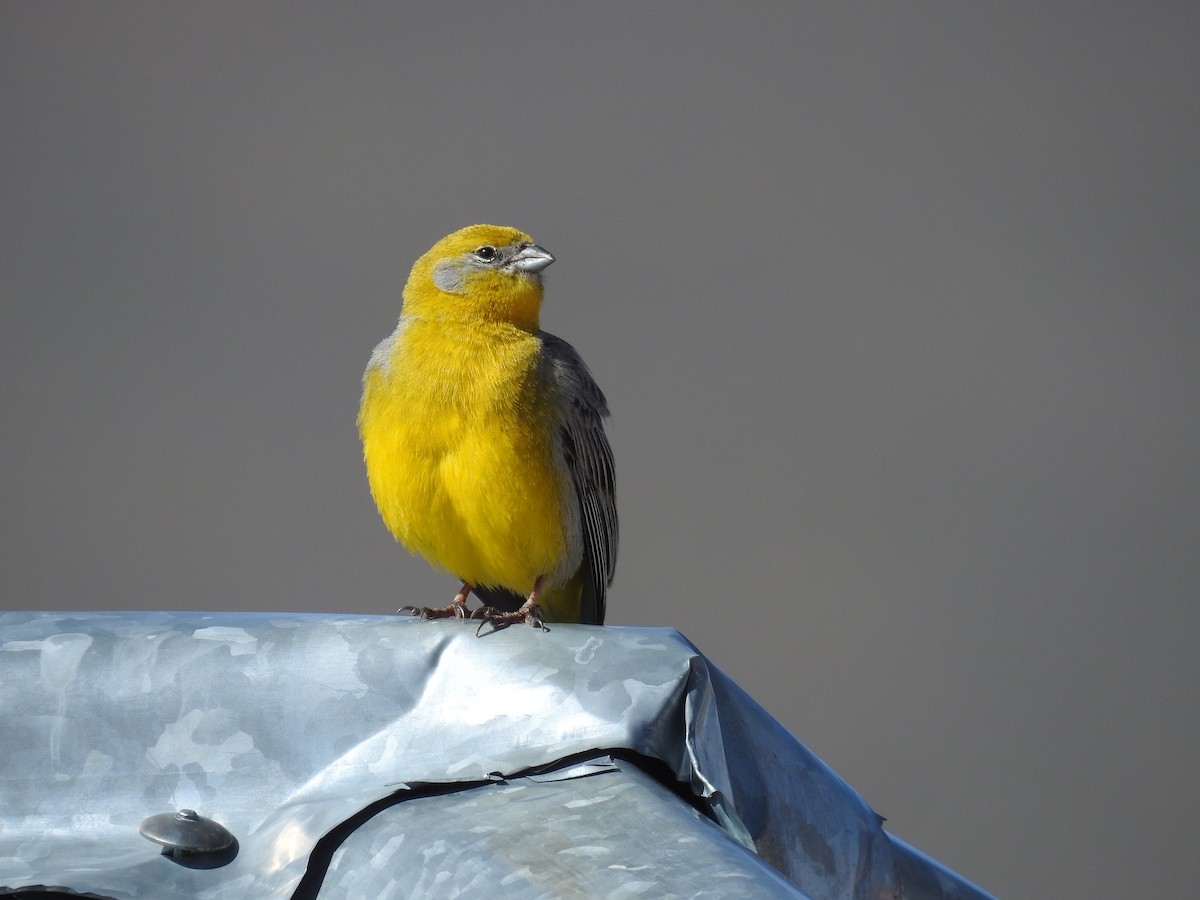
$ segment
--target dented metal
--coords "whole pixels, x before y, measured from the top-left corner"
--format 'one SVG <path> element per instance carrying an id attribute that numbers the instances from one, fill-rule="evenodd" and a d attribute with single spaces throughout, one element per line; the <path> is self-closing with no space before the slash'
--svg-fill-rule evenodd
<path id="1" fill-rule="evenodd" d="M 602 894 L 836 897 L 985 897 L 968 882 L 891 838 L 862 799 L 674 630 L 556 625 L 548 632 L 513 627 L 479 638 L 462 623 L 341 615 L 130 613 L 0 613 L 0 892 L 49 884 L 110 897 L 564 896 L 603 883 Z M 148 816 L 197 809 L 236 839 L 235 855 L 210 868 L 194 867 L 162 856 L 137 830 Z"/>

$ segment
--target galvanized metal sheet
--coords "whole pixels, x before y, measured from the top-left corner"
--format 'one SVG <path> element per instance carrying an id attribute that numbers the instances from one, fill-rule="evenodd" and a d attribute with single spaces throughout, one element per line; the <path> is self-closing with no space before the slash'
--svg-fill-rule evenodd
<path id="1" fill-rule="evenodd" d="M 375 871 L 385 892 L 377 897 L 429 896 L 416 889 L 432 870 L 412 871 L 410 850 L 423 842 L 465 840 L 453 851 L 462 855 L 484 840 L 448 828 L 441 838 L 433 834 L 441 803 L 449 823 L 466 805 L 487 810 L 489 834 L 518 836 L 539 830 L 513 791 L 504 794 L 493 782 L 521 785 L 522 794 L 543 811 L 583 799 L 578 818 L 539 866 L 568 865 L 596 876 L 625 878 L 620 869 L 603 869 L 592 834 L 605 833 L 603 866 L 650 865 L 643 880 L 671 877 L 674 846 L 655 857 L 644 831 L 617 825 L 664 801 L 641 772 L 619 760 L 591 784 L 581 778 L 523 780 L 534 769 L 555 767 L 613 749 L 658 761 L 692 791 L 721 829 L 719 858 L 745 861 L 739 844 L 778 871 L 802 897 L 902 897 L 914 870 L 930 875 L 941 893 L 920 896 L 985 896 L 944 868 L 891 841 L 862 799 L 673 630 L 556 625 L 549 632 L 514 627 L 479 638 L 460 622 L 336 615 L 146 613 L 0 613 L 0 890 L 48 884 L 119 898 L 291 896 L 298 889 L 350 897 L 349 886 L 395 857 L 403 867 Z M 236 838 L 236 857 L 218 868 L 190 868 L 160 854 L 137 830 L 147 815 L 192 809 L 226 827 Z M 496 896 L 471 891 L 482 869 L 439 867 L 441 896 Z M 762 887 L 764 896 L 790 888 L 753 859 L 739 877 Z M 514 896 L 536 896 L 536 884 L 513 867 Z M 431 795 L 428 785 L 473 786 L 466 792 Z M 696 850 L 711 853 L 714 840 L 708 831 Z M 302 880 L 311 863 L 325 877 Z M 503 866 L 493 858 L 485 870 L 495 876 Z"/>
<path id="2" fill-rule="evenodd" d="M 571 766 L 574 777 L 514 778 L 449 794 L 417 797 L 388 807 L 354 830 L 335 854 L 319 894 L 322 900 L 355 900 L 366 897 L 437 897 L 450 896 L 528 900 L 549 897 L 704 897 L 805 900 L 807 896 L 757 856 L 731 839 L 727 833 L 629 761 L 604 759 L 602 765 Z"/>

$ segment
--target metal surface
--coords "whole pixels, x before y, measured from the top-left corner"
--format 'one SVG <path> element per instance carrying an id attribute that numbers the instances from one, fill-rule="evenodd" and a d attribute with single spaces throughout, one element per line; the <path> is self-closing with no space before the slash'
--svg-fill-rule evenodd
<path id="1" fill-rule="evenodd" d="M 395 616 L 140 613 L 0 613 L 0 890 L 50 884 L 112 897 L 498 896 L 574 896 L 570 888 L 540 890 L 548 877 L 564 883 L 649 884 L 651 896 L 725 896 L 729 884 L 748 884 L 749 895 L 870 898 L 986 896 L 949 871 L 890 838 L 862 799 L 673 630 L 556 625 L 548 632 L 513 627 L 478 639 L 462 622 L 421 622 Z M 137 832 L 146 815 L 179 808 L 199 809 L 237 835 L 241 852 L 224 867 L 194 870 L 162 857 Z M 676 781 L 720 827 L 718 831 L 661 784 Z M 685 874 L 689 866 L 711 873 L 712 891 L 697 889 Z M 584 764 L 579 761 L 609 753 L 625 758 Z"/>
<path id="2" fill-rule="evenodd" d="M 320 900 L 358 900 L 369 897 L 444 897 L 443 885 L 466 890 L 467 895 L 522 900 L 550 897 L 719 897 L 723 900 L 803 900 L 808 896 L 657 781 L 626 760 L 602 758 L 542 776 L 515 778 L 446 795 L 415 798 L 386 808 L 355 830 L 334 856 Z"/>

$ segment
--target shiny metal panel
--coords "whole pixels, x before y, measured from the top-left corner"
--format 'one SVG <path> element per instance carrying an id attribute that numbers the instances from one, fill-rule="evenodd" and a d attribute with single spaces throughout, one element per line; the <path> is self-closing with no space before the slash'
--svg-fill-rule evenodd
<path id="1" fill-rule="evenodd" d="M 393 616 L 149 613 L 0 613 L 0 889 L 50 884 L 124 899 L 168 896 L 215 898 L 288 896 L 319 882 L 321 896 L 349 896 L 347 885 L 368 876 L 355 861 L 381 866 L 399 852 L 406 872 L 377 872 L 390 891 L 377 896 L 416 896 L 400 886 L 412 859 L 399 850 L 386 856 L 362 848 L 466 840 L 465 855 L 481 836 L 432 833 L 441 803 L 448 822 L 468 804 L 492 819 L 481 826 L 519 842 L 523 835 L 545 834 L 530 820 L 518 793 L 537 806 L 572 803 L 562 792 L 635 785 L 580 805 L 553 845 L 533 839 L 520 846 L 555 849 L 538 866 L 568 865 L 582 871 L 599 865 L 590 834 L 605 833 L 604 865 L 659 865 L 665 880 L 676 858 L 664 850 L 658 864 L 644 834 L 612 823 L 637 816 L 640 803 L 660 807 L 671 796 L 624 759 L 593 778 L 522 780 L 530 771 L 619 750 L 662 762 L 720 827 L 696 843 L 741 860 L 739 845 L 753 851 L 807 897 L 986 896 L 934 862 L 897 848 L 863 800 L 674 630 L 557 625 L 548 632 L 512 627 L 478 639 L 464 623 L 422 622 Z M 233 860 L 214 868 L 186 868 L 137 832 L 145 817 L 187 808 L 224 825 L 239 843 Z M 942 894 L 904 894 L 905 871 L 935 871 Z M 753 877 L 779 891 L 775 875 L 752 861 Z M 329 833 L 344 841 L 330 859 L 317 843 Z M 304 878 L 310 863 L 331 866 L 324 879 Z M 471 896 L 467 884 L 448 884 L 445 896 Z M 469 791 L 431 794 L 430 784 L 469 787 Z M 684 800 L 674 799 L 690 829 L 696 824 Z"/>

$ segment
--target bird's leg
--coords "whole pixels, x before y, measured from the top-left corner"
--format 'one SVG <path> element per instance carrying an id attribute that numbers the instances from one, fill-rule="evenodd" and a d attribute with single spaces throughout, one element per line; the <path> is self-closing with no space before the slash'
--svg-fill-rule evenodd
<path id="1" fill-rule="evenodd" d="M 477 637 L 485 625 L 490 624 L 493 630 L 499 630 L 513 624 L 523 623 L 548 631 L 542 619 L 538 598 L 542 587 L 544 576 L 538 576 L 527 600 L 515 612 L 506 612 L 490 607 L 483 607 L 472 614 L 472 618 L 483 619 L 477 630 Z"/>
<path id="2" fill-rule="evenodd" d="M 471 618 L 466 605 L 469 596 L 474 586 L 467 582 L 463 582 L 460 589 L 451 602 L 446 607 L 438 608 L 407 606 L 400 608 L 397 613 L 408 612 L 423 619 L 450 618 L 462 619 Z"/>

